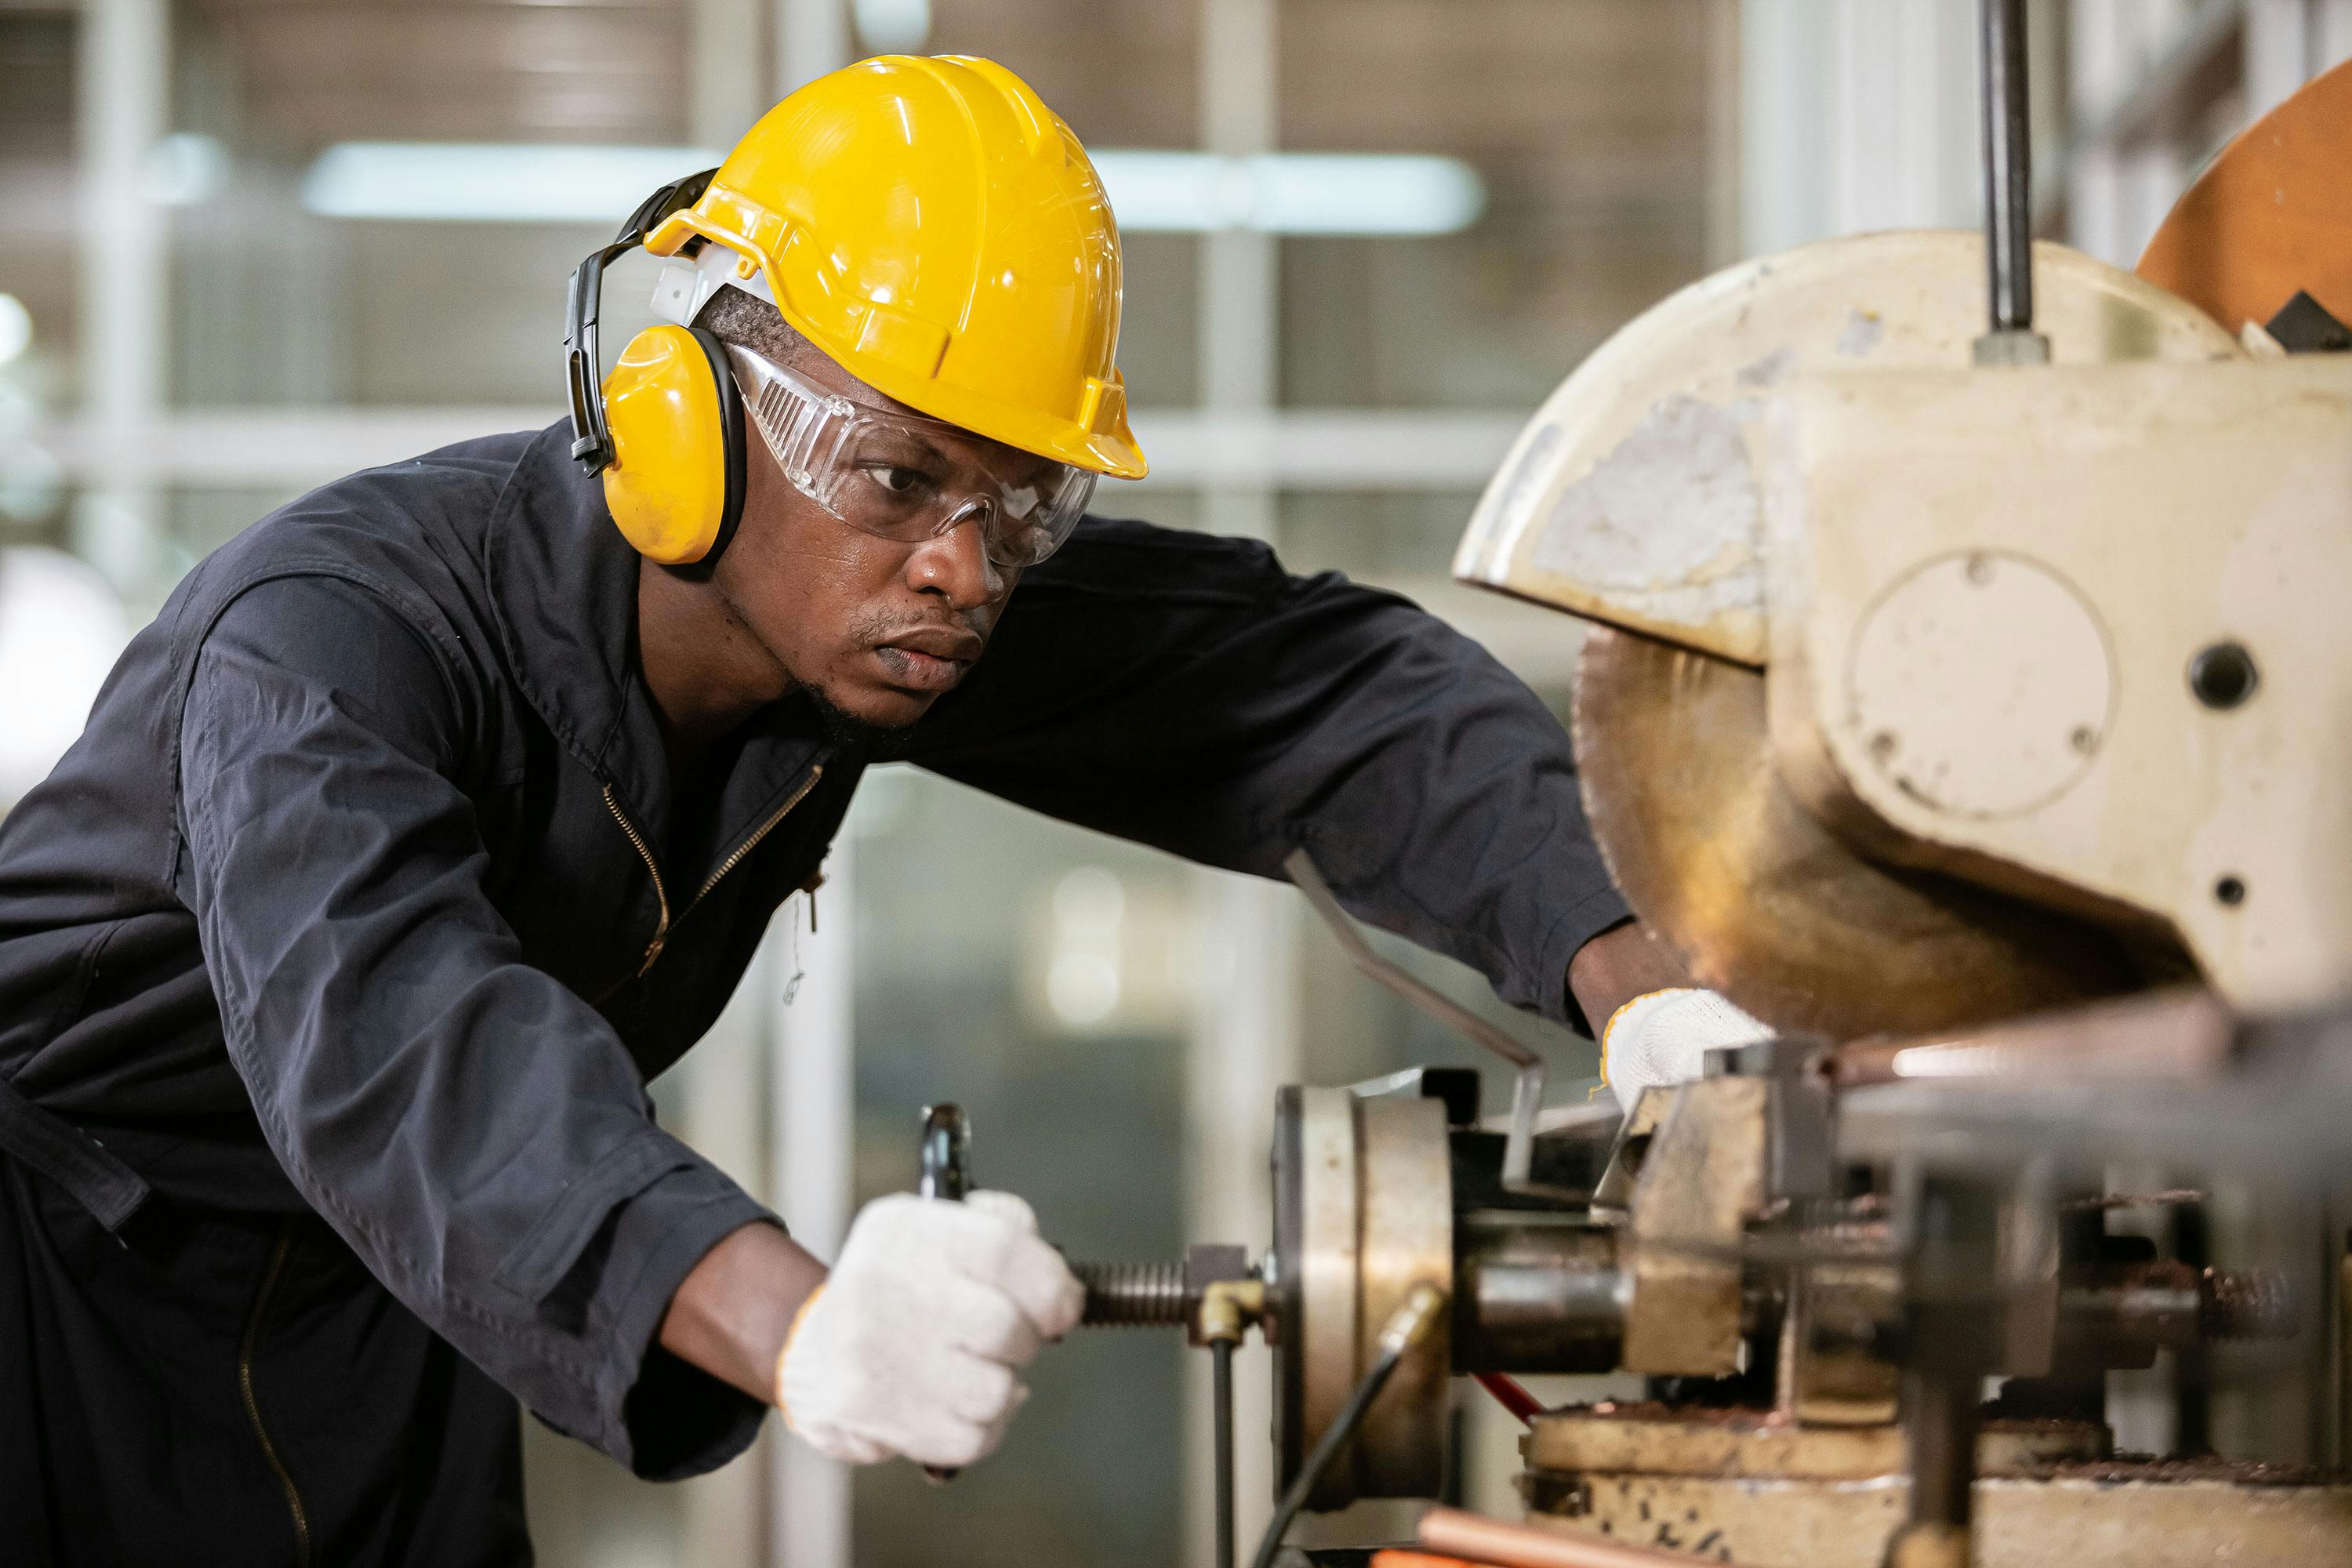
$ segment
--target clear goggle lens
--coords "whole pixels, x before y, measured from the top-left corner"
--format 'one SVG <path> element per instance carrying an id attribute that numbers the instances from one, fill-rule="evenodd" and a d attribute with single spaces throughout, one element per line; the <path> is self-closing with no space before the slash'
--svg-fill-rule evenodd
<path id="1" fill-rule="evenodd" d="M 1089 502 L 1097 476 L 1087 470 L 1014 452 L 989 463 L 980 437 L 947 422 L 880 411 L 829 391 L 747 350 L 730 344 L 728 351 L 752 422 L 791 483 L 836 519 L 870 535 L 899 542 L 918 542 L 939 536 L 970 520 L 981 526 L 988 558 L 1001 567 L 1021 568 L 1044 561 L 1070 536 Z"/>

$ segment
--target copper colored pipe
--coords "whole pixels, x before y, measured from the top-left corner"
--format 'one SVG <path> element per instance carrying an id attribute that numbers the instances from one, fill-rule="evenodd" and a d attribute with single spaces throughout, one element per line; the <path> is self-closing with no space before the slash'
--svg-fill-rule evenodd
<path id="1" fill-rule="evenodd" d="M 1423 1517 L 1418 1531 L 1420 1542 L 1432 1551 L 1501 1568 L 1669 1568 L 1673 1565 L 1706 1565 L 1717 1568 L 1715 1560 L 1667 1550 L 1540 1531 L 1454 1510 L 1438 1507 Z"/>

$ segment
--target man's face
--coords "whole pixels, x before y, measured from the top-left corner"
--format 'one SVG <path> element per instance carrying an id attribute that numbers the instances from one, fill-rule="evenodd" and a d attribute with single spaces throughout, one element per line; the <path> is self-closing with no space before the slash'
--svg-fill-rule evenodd
<path id="1" fill-rule="evenodd" d="M 980 522 L 968 520 L 937 536 L 908 543 L 877 537 L 830 513 L 787 480 L 766 442 L 748 429 L 746 504 L 738 534 L 714 571 L 714 583 L 741 621 L 803 689 L 858 726 L 887 731 L 914 725 L 940 696 L 961 681 L 982 654 L 1020 574 L 989 561 Z M 941 440 L 947 450 L 935 454 L 947 467 L 982 468 L 1014 481 L 1051 467 L 1047 460 L 964 432 Z M 812 351 L 791 366 L 803 378 L 875 410 L 913 414 Z M 895 484 L 899 477 L 876 473 L 862 482 Z"/>

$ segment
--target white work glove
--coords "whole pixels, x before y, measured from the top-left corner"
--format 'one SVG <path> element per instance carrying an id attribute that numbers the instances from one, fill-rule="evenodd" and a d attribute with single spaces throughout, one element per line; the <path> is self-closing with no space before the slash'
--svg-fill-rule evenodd
<path id="1" fill-rule="evenodd" d="M 1702 1077 L 1707 1050 L 1754 1043 L 1772 1037 L 1773 1031 L 1716 992 L 1692 988 L 1673 988 L 1649 993 L 1621 1006 L 1604 1027 L 1601 1044 L 1601 1074 L 1625 1112 L 1630 1113 L 1644 1089 L 1689 1082 Z"/>
<path id="2" fill-rule="evenodd" d="M 877 1199 L 858 1214 L 825 1284 L 802 1307 L 778 1361 L 776 1400 L 791 1429 L 827 1457 L 858 1465 L 900 1457 L 935 1467 L 967 1467 L 992 1453 L 1028 1391 L 1015 1374 L 1034 1359 L 1044 1341 L 1061 1337 L 1080 1322 L 1085 1291 L 1057 1252 L 1038 1237 L 1034 1213 L 1021 1198 L 1005 1193 L 975 1190 L 962 1204 L 901 1194 Z"/>

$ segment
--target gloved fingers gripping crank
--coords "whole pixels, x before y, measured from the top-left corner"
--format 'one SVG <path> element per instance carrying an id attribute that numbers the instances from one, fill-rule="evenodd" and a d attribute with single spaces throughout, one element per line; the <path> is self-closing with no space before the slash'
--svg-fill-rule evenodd
<path id="1" fill-rule="evenodd" d="M 1060 1253 L 1038 1237 L 1034 1214 L 1024 1201 L 1011 1193 L 985 1190 L 971 1193 L 962 1206 L 968 1214 L 983 1215 L 1001 1222 L 997 1228 L 965 1230 L 954 1245 L 957 1260 L 974 1277 L 998 1285 L 1019 1305 L 1042 1339 L 1059 1340 L 1076 1327 L 1084 1312 L 1085 1292 Z"/>
<path id="2" fill-rule="evenodd" d="M 943 1468 L 968 1465 L 992 1452 L 1027 1394 L 1016 1373 L 1037 1353 L 1044 1333 L 1074 1328 L 1083 1307 L 1083 1289 L 1055 1251 L 1037 1237 L 1029 1206 L 1006 1194 L 974 1193 L 961 1205 L 898 1194 L 877 1200 L 859 1213 L 827 1284 L 811 1300 L 779 1360 L 777 1395 L 794 1430 L 823 1453 L 856 1464 L 898 1456 Z"/>
<path id="3" fill-rule="evenodd" d="M 952 1344 L 983 1360 L 1014 1370 L 1026 1367 L 1037 1356 L 1044 1342 L 1028 1313 L 1003 1290 L 966 1279 L 954 1279 L 943 1285 L 938 1308 L 952 1327 Z"/>

